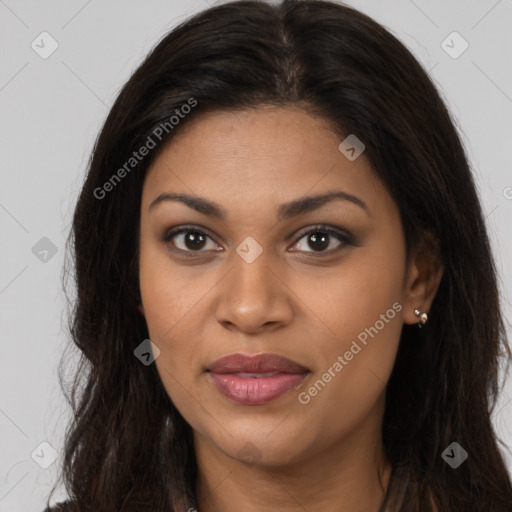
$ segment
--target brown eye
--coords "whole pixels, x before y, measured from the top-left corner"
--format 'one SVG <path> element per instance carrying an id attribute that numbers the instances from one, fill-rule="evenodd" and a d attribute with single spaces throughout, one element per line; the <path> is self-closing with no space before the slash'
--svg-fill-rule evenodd
<path id="1" fill-rule="evenodd" d="M 317 253 L 319 256 L 331 254 L 341 250 L 349 245 L 354 245 L 352 236 L 338 229 L 335 229 L 328 226 L 320 225 L 303 233 L 298 242 L 294 246 L 300 245 L 300 240 L 304 239 L 305 243 L 303 247 L 298 249 L 293 249 L 293 252 Z M 162 242 L 167 245 L 172 242 L 173 249 L 180 252 L 188 254 L 205 252 L 209 250 L 219 250 L 218 246 L 208 234 L 194 226 L 186 226 L 171 231 L 165 234 L 162 239 Z M 212 245 L 208 248 L 208 240 L 212 241 Z"/>
<path id="2" fill-rule="evenodd" d="M 353 244 L 352 238 L 343 232 L 326 226 L 318 226 L 304 233 L 299 240 L 305 239 L 307 246 L 313 250 L 308 251 L 306 247 L 297 250 L 298 251 L 324 253 L 330 254 L 344 248 L 345 246 Z M 338 245 L 332 243 L 338 240 Z M 330 247 L 327 251 L 326 249 Z"/>
<path id="3" fill-rule="evenodd" d="M 202 231 L 192 227 L 184 227 L 165 234 L 162 240 L 165 244 L 172 242 L 176 249 L 185 252 L 204 252 L 202 251 L 207 244 L 207 240 L 212 238 Z M 210 249 L 215 249 L 215 247 L 211 247 Z"/>

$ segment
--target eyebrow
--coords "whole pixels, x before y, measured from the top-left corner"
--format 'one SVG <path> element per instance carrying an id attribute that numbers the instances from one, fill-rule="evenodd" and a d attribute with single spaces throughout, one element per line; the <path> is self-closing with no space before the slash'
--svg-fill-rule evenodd
<path id="1" fill-rule="evenodd" d="M 304 197 L 284 204 L 280 205 L 277 211 L 277 216 L 278 220 L 285 220 L 319 209 L 324 205 L 336 199 L 347 201 L 353 203 L 361 208 L 371 217 L 370 211 L 366 203 L 358 197 L 343 191 L 334 191 L 318 195 Z M 184 204 L 202 214 L 222 220 L 225 220 L 227 216 L 227 211 L 218 204 L 214 202 L 198 196 L 181 193 L 163 193 L 153 200 L 148 209 L 151 210 L 158 205 L 168 201 L 176 201 Z"/>

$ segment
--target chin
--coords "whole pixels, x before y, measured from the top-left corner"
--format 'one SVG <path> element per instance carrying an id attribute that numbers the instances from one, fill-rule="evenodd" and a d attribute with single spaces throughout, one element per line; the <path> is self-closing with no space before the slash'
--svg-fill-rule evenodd
<path id="1" fill-rule="evenodd" d="M 247 427 L 247 419 L 241 429 L 229 429 L 233 436 L 223 435 L 221 439 L 212 439 L 219 449 L 232 458 L 251 466 L 257 465 L 278 467 L 299 462 L 304 456 L 304 452 L 301 448 L 308 442 L 300 435 L 294 431 L 284 428 L 283 423 L 278 427 L 280 421 L 273 421 L 271 428 L 267 424 Z M 297 443 L 297 439 L 301 439 L 301 443 Z"/>

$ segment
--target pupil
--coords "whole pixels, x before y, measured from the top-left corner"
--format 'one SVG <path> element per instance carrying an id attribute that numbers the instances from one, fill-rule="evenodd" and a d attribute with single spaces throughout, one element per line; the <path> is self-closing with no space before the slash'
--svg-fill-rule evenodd
<path id="1" fill-rule="evenodd" d="M 318 234 L 311 234 L 310 237 L 310 241 L 312 241 L 314 245 L 311 247 L 316 250 L 318 249 L 322 249 L 329 245 L 326 243 L 328 236 L 327 234 L 323 233 L 319 236 L 316 235 Z"/>
<path id="2" fill-rule="evenodd" d="M 186 244 L 191 244 L 191 246 L 186 245 L 188 246 L 186 247 L 194 249 L 202 248 L 203 247 L 199 245 L 202 243 L 204 244 L 204 239 L 203 235 L 199 233 L 194 231 L 190 231 L 186 237 Z"/>

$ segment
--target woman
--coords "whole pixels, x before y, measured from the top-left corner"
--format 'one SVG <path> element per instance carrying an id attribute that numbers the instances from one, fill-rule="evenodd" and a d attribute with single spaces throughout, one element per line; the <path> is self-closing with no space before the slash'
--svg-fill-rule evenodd
<path id="1" fill-rule="evenodd" d="M 512 484 L 489 417 L 498 387 L 498 356 L 511 360 L 500 310 L 495 269 L 482 212 L 467 158 L 449 113 L 429 77 L 407 49 L 383 27 L 351 7 L 330 2 L 285 0 L 275 7 L 263 2 L 237 1 L 205 10 L 177 27 L 160 42 L 124 86 L 99 135 L 74 216 L 72 238 L 77 290 L 71 333 L 87 364 L 77 374 L 71 399 L 76 419 L 67 432 L 62 476 L 70 497 L 66 510 L 143 511 L 326 510 L 378 512 L 512 511 Z"/>

